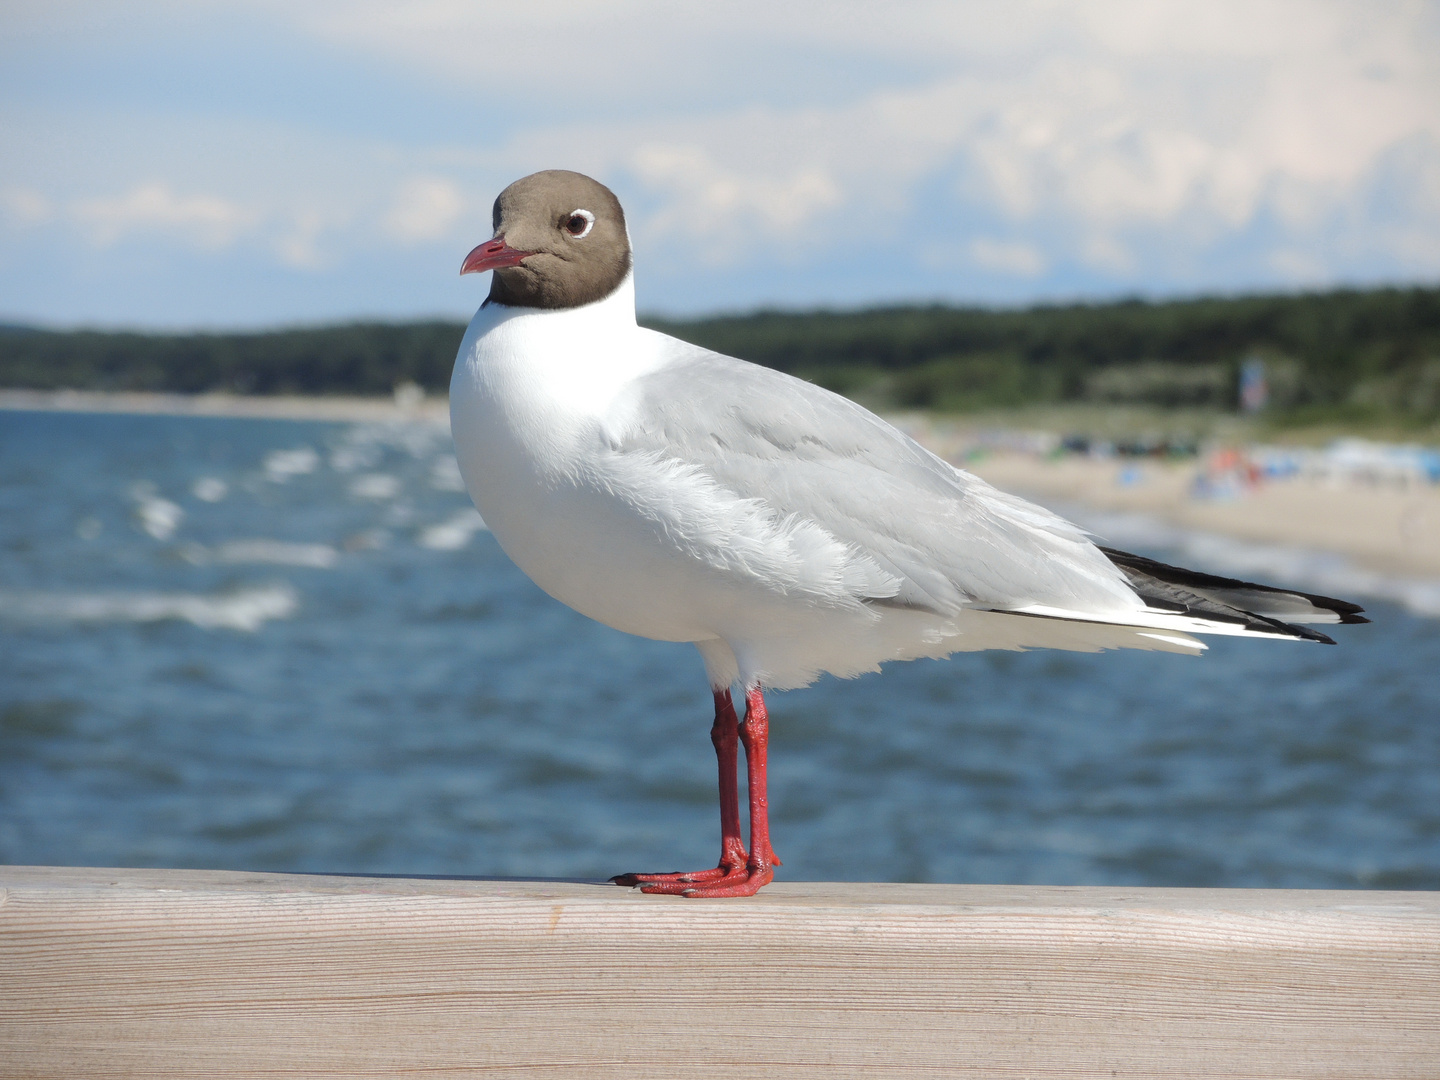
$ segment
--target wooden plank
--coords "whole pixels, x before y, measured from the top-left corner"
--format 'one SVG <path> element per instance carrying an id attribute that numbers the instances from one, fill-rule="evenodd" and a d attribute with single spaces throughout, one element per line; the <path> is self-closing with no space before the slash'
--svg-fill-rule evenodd
<path id="1" fill-rule="evenodd" d="M 1348 891 L 1208 890 L 776 883 L 752 901 L 685 901 L 584 882 L 397 879 L 180 871 L 0 867 L 0 1077 L 357 1077 L 464 1076 L 713 1077 L 1440 1077 L 1440 894 Z"/>

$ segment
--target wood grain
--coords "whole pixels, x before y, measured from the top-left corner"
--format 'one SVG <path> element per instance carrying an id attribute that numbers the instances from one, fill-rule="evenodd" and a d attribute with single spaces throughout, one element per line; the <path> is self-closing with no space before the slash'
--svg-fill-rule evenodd
<path id="1" fill-rule="evenodd" d="M 1345 891 L 1209 890 L 775 883 L 752 901 L 685 901 L 584 882 L 395 879 L 237 873 L 0 867 L 0 1075 L 6 1078 L 351 1077 L 813 1077 L 1440 1077 L 1440 894 Z"/>

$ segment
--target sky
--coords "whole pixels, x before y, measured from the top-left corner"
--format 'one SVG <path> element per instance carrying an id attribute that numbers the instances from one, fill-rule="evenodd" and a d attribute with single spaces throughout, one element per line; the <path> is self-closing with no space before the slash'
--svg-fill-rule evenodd
<path id="1" fill-rule="evenodd" d="M 55 326 L 253 328 L 365 318 L 469 317 L 488 285 L 457 273 L 466 251 L 490 236 L 490 204 L 506 183 L 542 168 L 572 168 L 600 178 L 620 196 L 630 222 L 641 311 L 671 315 L 921 301 L 994 304 L 1440 282 L 1440 3 L 1252 0 L 886 3 L 413 0 L 115 0 L 6 0 L 0 7 L 0 321 Z"/>

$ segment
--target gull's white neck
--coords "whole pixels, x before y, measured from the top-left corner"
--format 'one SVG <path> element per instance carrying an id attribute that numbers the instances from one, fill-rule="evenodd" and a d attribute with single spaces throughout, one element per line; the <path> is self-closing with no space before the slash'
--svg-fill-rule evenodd
<path id="1" fill-rule="evenodd" d="M 463 389 L 511 409 L 574 417 L 600 415 L 629 380 L 654 368 L 659 359 L 649 337 L 636 323 L 633 275 L 628 275 L 614 293 L 594 303 L 571 309 L 518 308 L 489 303 L 476 312 L 462 344 L 455 373 L 456 389 Z"/>

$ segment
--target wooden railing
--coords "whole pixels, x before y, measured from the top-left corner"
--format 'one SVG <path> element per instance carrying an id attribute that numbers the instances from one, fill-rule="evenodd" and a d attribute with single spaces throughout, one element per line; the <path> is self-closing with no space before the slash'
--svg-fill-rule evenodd
<path id="1" fill-rule="evenodd" d="M 1440 893 L 775 883 L 752 900 L 690 901 L 582 882 L 370 878 L 219 872 L 0 867 L 0 1076 L 7 1078 L 338 1077 L 1238 1077 L 1440 1077 Z"/>

